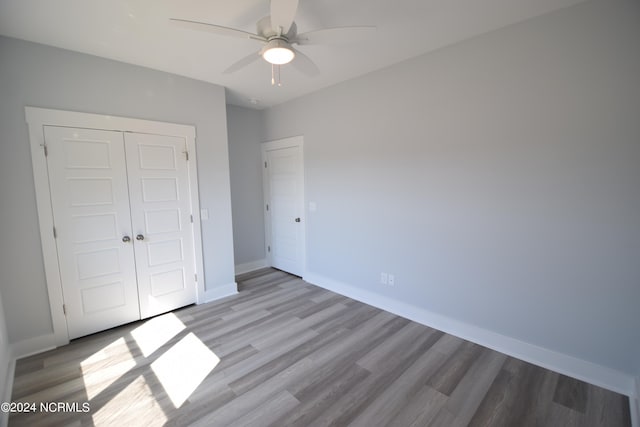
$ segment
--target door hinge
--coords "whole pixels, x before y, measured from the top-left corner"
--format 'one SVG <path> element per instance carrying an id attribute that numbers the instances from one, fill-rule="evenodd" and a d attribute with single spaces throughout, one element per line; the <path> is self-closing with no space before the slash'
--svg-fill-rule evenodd
<path id="1" fill-rule="evenodd" d="M 197 274 L 194 274 L 194 278 L 195 282 L 199 281 L 197 279 Z"/>
<path id="2" fill-rule="evenodd" d="M 264 165 L 264 167 L 267 168 L 267 163 L 265 160 Z"/>
<path id="3" fill-rule="evenodd" d="M 193 217 L 193 215 L 190 215 L 190 222 L 193 223 L 194 222 Z"/>
<path id="4" fill-rule="evenodd" d="M 66 317 L 67 312 L 66 311 L 66 306 L 67 305 L 63 304 L 63 313 Z"/>
<path id="5" fill-rule="evenodd" d="M 266 204 L 266 211 L 269 211 L 269 204 Z"/>
<path id="6" fill-rule="evenodd" d="M 188 160 L 189 162 L 189 153 L 188 151 L 184 151 L 185 157 L 187 162 Z"/>
<path id="7" fill-rule="evenodd" d="M 57 231 L 54 225 L 53 230 L 53 235 L 54 239 L 57 238 Z"/>
<path id="8" fill-rule="evenodd" d="M 49 156 L 48 155 L 48 148 L 46 144 L 43 144 L 43 148 L 45 157 Z"/>
<path id="9" fill-rule="evenodd" d="M 268 247 L 268 251 L 270 254 L 271 250 L 270 246 L 268 246 Z"/>

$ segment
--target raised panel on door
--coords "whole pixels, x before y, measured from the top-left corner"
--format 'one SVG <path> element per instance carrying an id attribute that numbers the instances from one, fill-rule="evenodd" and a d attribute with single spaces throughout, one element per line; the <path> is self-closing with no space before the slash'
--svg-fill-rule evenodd
<path id="1" fill-rule="evenodd" d="M 185 139 L 176 137 L 144 134 L 126 133 L 125 140 L 133 232 L 141 313 L 142 319 L 196 302 L 195 261 L 193 235 L 191 220 L 190 194 L 187 159 L 185 153 Z"/>
<path id="2" fill-rule="evenodd" d="M 48 154 L 47 159 L 53 213 L 56 232 L 56 240 L 69 336 L 72 339 L 140 319 L 132 242 L 123 242 L 123 237 L 131 235 L 128 188 L 126 178 L 125 157 L 122 133 L 118 132 L 46 126 L 44 130 Z"/>
<path id="3" fill-rule="evenodd" d="M 296 146 L 271 150 L 266 151 L 268 166 L 267 170 L 270 205 L 270 221 L 271 237 L 270 241 L 271 253 L 271 263 L 273 267 L 298 275 L 302 275 L 303 251 L 302 245 L 303 241 L 302 237 L 303 229 L 301 223 L 302 172 L 300 148 Z"/>

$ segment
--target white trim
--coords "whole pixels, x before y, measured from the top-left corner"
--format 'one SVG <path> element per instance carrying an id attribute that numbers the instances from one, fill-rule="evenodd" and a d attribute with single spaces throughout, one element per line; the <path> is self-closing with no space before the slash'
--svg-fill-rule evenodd
<path id="1" fill-rule="evenodd" d="M 269 247 L 271 244 L 271 227 L 270 212 L 265 208 L 270 202 L 270 189 L 269 180 L 267 172 L 267 168 L 265 165 L 267 161 L 267 151 L 264 145 L 261 148 L 262 158 L 262 162 L 261 166 L 262 172 L 263 196 L 264 231 L 265 235 L 264 248 L 265 258 L 269 267 L 272 265 L 272 259 Z"/>
<path id="2" fill-rule="evenodd" d="M 204 297 L 203 303 L 211 302 L 223 298 L 234 295 L 238 293 L 236 281 L 222 286 L 217 286 L 214 288 L 206 291 Z"/>
<path id="3" fill-rule="evenodd" d="M 201 303 L 206 299 L 204 270 L 203 263 L 199 197 L 198 198 L 197 163 L 195 142 L 196 132 L 195 126 L 115 116 L 38 108 L 26 106 L 25 113 L 28 127 L 36 195 L 37 208 L 45 270 L 45 275 L 51 311 L 53 330 L 51 346 L 55 347 L 70 343 L 63 307 L 64 301 L 59 266 L 57 260 L 57 249 L 53 233 L 53 220 L 47 164 L 44 154 L 44 125 L 109 130 L 181 137 L 185 139 L 190 154 L 188 166 L 191 197 L 190 201 L 193 218 L 195 269 L 197 275 L 196 302 Z M 38 344 L 31 349 L 31 340 L 26 340 L 26 344 L 18 343 L 18 354 L 24 354 L 23 347 L 29 352 L 38 352 Z M 38 343 L 42 337 L 36 337 L 34 342 Z"/>
<path id="4" fill-rule="evenodd" d="M 169 136 L 186 137 L 194 139 L 196 135 L 195 127 L 191 125 L 164 122 L 110 115 L 87 113 L 70 111 L 39 108 L 26 106 L 25 108 L 27 123 L 32 124 L 70 127 L 107 130 L 124 132 L 129 131 L 139 133 L 153 134 Z"/>
<path id="5" fill-rule="evenodd" d="M 250 262 L 239 264 L 235 266 L 235 274 L 237 275 L 246 273 L 261 269 L 270 266 L 266 258 Z"/>
<path id="6" fill-rule="evenodd" d="M 306 244 L 306 238 L 307 230 L 306 223 L 305 182 L 304 149 L 304 137 L 301 135 L 261 143 L 262 159 L 263 166 L 267 161 L 267 151 L 275 150 L 293 147 L 300 147 L 301 179 L 301 193 L 299 202 L 300 204 L 299 209 L 302 228 L 301 238 L 302 240 L 301 247 L 302 249 L 300 270 L 303 277 L 306 271 L 306 255 L 307 251 Z M 265 248 L 266 259 L 268 266 L 272 266 L 272 259 L 271 254 L 267 247 L 271 245 L 272 238 L 270 212 L 264 209 L 265 237 Z M 262 167 L 263 185 L 264 205 L 270 203 L 270 193 L 269 178 L 267 172 L 267 168 Z"/>
<path id="7" fill-rule="evenodd" d="M 191 127 L 194 131 L 193 137 L 187 137 L 187 149 L 189 154 L 188 169 L 189 178 L 190 198 L 191 213 L 193 220 L 192 226 L 193 240 L 195 259 L 195 269 L 197 277 L 196 288 L 196 303 L 200 303 L 204 300 L 205 292 L 205 281 L 203 251 L 201 217 L 201 213 L 199 197 L 198 177 L 197 170 L 197 160 L 195 132 L 195 128 Z"/>
<path id="8" fill-rule="evenodd" d="M 58 346 L 68 344 L 69 340 L 67 325 L 63 309 L 64 302 L 59 267 L 57 260 L 57 249 L 53 233 L 54 222 L 50 194 L 49 179 L 46 159 L 44 155 L 44 147 L 45 141 L 43 124 L 46 120 L 42 115 L 42 111 L 25 107 L 26 117 L 29 130 L 29 135 L 35 187 L 40 234 L 45 271 L 45 276 L 49 299 L 55 342 Z"/>
<path id="9" fill-rule="evenodd" d="M 293 147 L 303 146 L 304 142 L 303 139 L 303 135 L 288 137 L 276 140 L 262 142 L 261 145 L 263 150 L 275 150 Z"/>
<path id="10" fill-rule="evenodd" d="M 633 389 L 633 378 L 627 374 L 610 368 L 522 341 L 473 325 L 443 316 L 413 305 L 396 300 L 359 288 L 312 273 L 307 272 L 303 279 L 307 282 L 422 324 L 528 362 L 631 397 L 636 393 Z"/>

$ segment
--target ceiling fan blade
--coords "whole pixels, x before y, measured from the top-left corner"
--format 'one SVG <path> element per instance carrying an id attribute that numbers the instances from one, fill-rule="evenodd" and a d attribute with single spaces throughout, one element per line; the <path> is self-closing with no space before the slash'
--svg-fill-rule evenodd
<path id="1" fill-rule="evenodd" d="M 287 34 L 294 20 L 298 5 L 298 0 L 271 0 L 270 12 L 271 26 L 274 31 L 282 35 Z"/>
<path id="2" fill-rule="evenodd" d="M 175 25 L 193 30 L 204 31 L 219 35 L 239 38 L 252 39 L 263 41 L 267 39 L 256 34 L 240 30 L 217 25 L 206 23 L 188 20 L 173 18 L 169 18 Z"/>
<path id="3" fill-rule="evenodd" d="M 316 64 L 307 56 L 298 50 L 297 49 L 293 49 L 295 53 L 295 58 L 290 64 L 295 68 L 305 74 L 312 77 L 318 75 L 320 71 Z"/>
<path id="4" fill-rule="evenodd" d="M 224 69 L 223 74 L 230 74 L 235 72 L 251 64 L 261 58 L 259 52 L 255 52 L 241 59 L 233 64 L 225 70 Z"/>
<path id="5" fill-rule="evenodd" d="M 376 26 L 351 26 L 349 27 L 340 27 L 323 29 L 299 34 L 293 42 L 301 45 L 318 44 L 340 44 L 363 41 L 372 38 L 376 31 Z"/>

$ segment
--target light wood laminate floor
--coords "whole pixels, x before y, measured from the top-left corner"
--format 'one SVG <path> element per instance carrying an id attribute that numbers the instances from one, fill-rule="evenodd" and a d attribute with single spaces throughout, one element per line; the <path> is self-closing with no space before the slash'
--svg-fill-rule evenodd
<path id="1" fill-rule="evenodd" d="M 238 277 L 240 294 L 212 303 L 188 307 L 145 322 L 138 322 L 73 341 L 70 345 L 17 361 L 12 400 L 22 403 L 65 402 L 78 405 L 75 412 L 57 411 L 10 415 L 10 426 L 67 425 L 152 426 L 156 425 L 241 426 L 467 426 L 630 426 L 628 398 L 530 364 L 305 283 L 301 279 L 270 268 Z M 82 412 L 85 401 L 89 403 L 89 412 Z"/>

